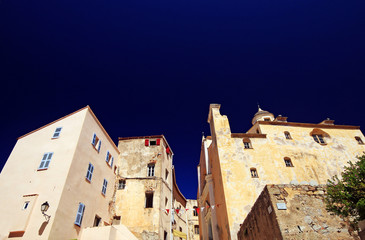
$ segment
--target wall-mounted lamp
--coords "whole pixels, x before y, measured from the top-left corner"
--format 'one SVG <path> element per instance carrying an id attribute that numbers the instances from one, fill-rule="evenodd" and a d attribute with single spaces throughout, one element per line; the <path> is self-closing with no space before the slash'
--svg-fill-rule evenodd
<path id="1" fill-rule="evenodd" d="M 51 216 L 44 213 L 48 210 L 49 206 L 49 205 L 47 201 L 45 202 L 41 205 L 41 211 L 45 218 L 46 218 L 47 222 L 48 222 Z"/>

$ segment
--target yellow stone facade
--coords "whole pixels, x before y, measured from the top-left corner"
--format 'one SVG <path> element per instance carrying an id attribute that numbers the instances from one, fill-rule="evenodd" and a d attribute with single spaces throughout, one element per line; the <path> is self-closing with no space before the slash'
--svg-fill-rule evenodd
<path id="1" fill-rule="evenodd" d="M 129 228 L 129 230 L 140 240 L 179 239 L 178 237 L 171 238 L 170 232 L 172 228 L 187 234 L 187 225 L 185 217 L 181 214 L 174 213 L 173 226 L 170 225 L 171 220 L 172 209 L 185 209 L 187 201 L 178 189 L 175 178 L 175 173 L 172 167 L 173 153 L 164 136 L 162 135 L 153 136 L 133 137 L 119 138 L 118 148 L 120 152 L 119 158 L 117 163 L 118 169 L 118 181 L 125 186 L 118 187 L 115 196 L 115 215 L 120 217 L 120 222 Z M 152 207 L 148 206 L 148 194 L 152 195 Z"/>
<path id="2" fill-rule="evenodd" d="M 266 184 L 326 184 L 327 180 L 334 175 L 339 175 L 348 161 L 356 161 L 356 156 L 361 155 L 365 150 L 365 146 L 356 137 L 363 141 L 365 140 L 364 136 L 358 126 L 334 125 L 333 121 L 328 119 L 318 124 L 298 123 L 288 122 L 286 117 L 279 116 L 275 118 L 273 114 L 259 109 L 252 120 L 253 126 L 245 133 L 232 133 L 227 116 L 220 115 L 220 104 L 210 104 L 208 120 L 211 130 L 211 137 L 203 138 L 200 162 L 198 169 L 199 173 L 199 182 L 198 199 L 199 207 L 205 207 L 204 211 L 199 215 L 201 230 L 201 239 L 236 239 L 239 228 Z M 207 207 L 212 205 L 217 206 L 213 209 Z"/>

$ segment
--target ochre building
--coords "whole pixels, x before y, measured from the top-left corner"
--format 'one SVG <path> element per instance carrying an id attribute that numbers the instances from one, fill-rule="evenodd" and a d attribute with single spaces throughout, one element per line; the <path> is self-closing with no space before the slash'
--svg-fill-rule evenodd
<path id="1" fill-rule="evenodd" d="M 356 156 L 361 155 L 365 149 L 364 136 L 358 126 L 340 125 L 335 125 L 333 120 L 327 119 L 317 124 L 288 122 L 286 117 L 280 116 L 275 117 L 272 113 L 259 109 L 252 119 L 252 127 L 245 133 L 232 133 L 227 116 L 220 114 L 220 104 L 211 104 L 209 108 L 208 121 L 211 131 L 211 136 L 202 138 L 200 162 L 198 168 L 199 187 L 198 192 L 198 205 L 201 210 L 199 215 L 200 229 L 200 236 L 202 240 L 236 239 L 240 228 L 257 199 L 267 184 L 287 184 L 316 186 L 322 184 L 326 184 L 328 179 L 335 175 L 340 175 L 348 161 L 356 161 Z"/>

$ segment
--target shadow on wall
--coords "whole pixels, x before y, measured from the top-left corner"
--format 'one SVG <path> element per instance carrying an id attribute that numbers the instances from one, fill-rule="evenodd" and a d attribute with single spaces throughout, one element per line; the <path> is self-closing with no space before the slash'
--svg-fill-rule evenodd
<path id="1" fill-rule="evenodd" d="M 40 227 L 38 231 L 38 234 L 41 235 L 42 235 L 45 229 L 48 224 L 48 221 L 44 221 Z"/>

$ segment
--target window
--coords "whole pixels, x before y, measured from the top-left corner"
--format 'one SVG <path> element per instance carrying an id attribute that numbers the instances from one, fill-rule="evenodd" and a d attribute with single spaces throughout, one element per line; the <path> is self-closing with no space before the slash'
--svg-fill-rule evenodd
<path id="1" fill-rule="evenodd" d="M 195 206 L 192 208 L 194 209 L 193 212 L 193 216 L 198 216 L 197 207 Z"/>
<path id="2" fill-rule="evenodd" d="M 182 232 L 182 227 L 179 227 L 179 231 Z M 181 236 L 179 239 L 182 240 Z"/>
<path id="3" fill-rule="evenodd" d="M 101 222 L 101 218 L 99 216 L 95 215 L 95 217 L 93 227 L 95 227 L 99 226 L 100 222 Z"/>
<path id="4" fill-rule="evenodd" d="M 62 127 L 58 127 L 58 129 L 57 127 L 54 133 L 52 138 L 58 138 L 60 135 L 60 133 L 62 129 Z"/>
<path id="5" fill-rule="evenodd" d="M 243 139 L 244 148 L 247 149 L 251 149 L 252 147 L 250 139 L 246 138 Z"/>
<path id="6" fill-rule="evenodd" d="M 252 148 L 250 142 L 244 142 L 244 148 L 247 149 Z"/>
<path id="7" fill-rule="evenodd" d="M 252 168 L 250 169 L 251 175 L 251 177 L 254 178 L 258 178 L 258 174 L 256 168 Z"/>
<path id="8" fill-rule="evenodd" d="M 125 189 L 126 184 L 126 180 L 122 179 L 120 181 L 119 179 L 118 185 L 118 189 Z"/>
<path id="9" fill-rule="evenodd" d="M 95 149 L 99 152 L 100 152 L 101 144 L 101 140 L 97 137 L 95 133 L 94 133 L 92 141 L 92 144 L 94 148 Z"/>
<path id="10" fill-rule="evenodd" d="M 46 153 L 44 154 L 40 164 L 38 168 L 38 170 L 43 170 L 48 169 L 49 164 L 53 155 L 53 154 L 51 151 L 50 153 Z"/>
<path id="11" fill-rule="evenodd" d="M 85 206 L 83 203 L 79 203 L 79 205 L 76 217 L 75 224 L 79 226 L 81 226 L 81 224 L 84 212 Z"/>
<path id="12" fill-rule="evenodd" d="M 325 142 L 323 138 L 323 135 L 321 134 L 313 134 L 312 136 L 315 142 L 322 144 L 325 144 Z"/>
<path id="13" fill-rule="evenodd" d="M 108 150 L 106 156 L 106 161 L 109 166 L 112 167 L 113 165 L 114 158 L 112 156 Z"/>
<path id="14" fill-rule="evenodd" d="M 286 167 L 294 167 L 290 158 L 286 157 L 285 156 L 284 160 Z"/>
<path id="15" fill-rule="evenodd" d="M 164 240 L 167 240 L 167 233 L 168 232 L 164 231 Z"/>
<path id="16" fill-rule="evenodd" d="M 105 179 L 104 178 L 102 189 L 102 193 L 105 197 L 107 188 L 108 181 Z"/>
<path id="17" fill-rule="evenodd" d="M 357 136 L 354 138 L 357 140 L 358 144 L 362 144 L 360 145 L 364 144 L 361 138 Z"/>
<path id="18" fill-rule="evenodd" d="M 154 172 L 155 164 L 149 164 L 147 170 L 147 176 L 150 177 L 154 176 Z"/>
<path id="19" fill-rule="evenodd" d="M 90 183 L 91 181 L 93 172 L 94 168 L 94 167 L 90 162 L 87 170 L 86 178 Z"/>
<path id="20" fill-rule="evenodd" d="M 264 118 L 264 121 L 270 121 L 270 118 Z"/>
<path id="21" fill-rule="evenodd" d="M 145 204 L 145 208 L 153 208 L 153 192 L 151 191 L 149 191 L 145 193 L 146 200 Z"/>
<path id="22" fill-rule="evenodd" d="M 165 197 L 165 207 L 167 207 L 168 203 L 168 199 L 169 198 Z"/>
<path id="23" fill-rule="evenodd" d="M 199 225 L 194 225 L 194 234 L 199 234 Z"/>
<path id="24" fill-rule="evenodd" d="M 290 133 L 287 131 L 285 131 L 284 134 L 286 139 L 292 140 L 290 139 L 292 139 Z"/>
<path id="25" fill-rule="evenodd" d="M 22 209 L 24 210 L 28 208 L 30 201 L 26 201 L 26 203 L 25 201 Z"/>
<path id="26" fill-rule="evenodd" d="M 148 140 L 150 139 L 145 139 L 145 146 L 151 146 L 160 145 L 160 139 Z"/>
<path id="27" fill-rule="evenodd" d="M 165 179 L 167 182 L 168 178 L 169 172 L 166 168 L 165 173 Z"/>

